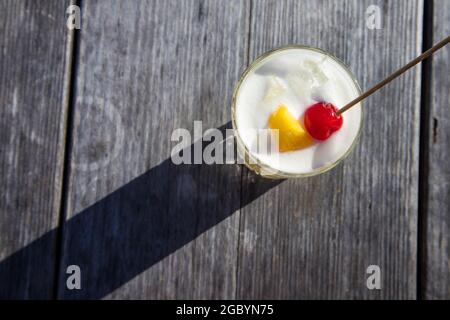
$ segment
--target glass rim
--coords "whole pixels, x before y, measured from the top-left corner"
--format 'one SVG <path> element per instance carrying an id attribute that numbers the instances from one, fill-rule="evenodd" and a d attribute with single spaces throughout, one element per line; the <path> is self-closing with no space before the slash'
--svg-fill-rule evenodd
<path id="1" fill-rule="evenodd" d="M 263 60 L 276 53 L 293 49 L 301 49 L 313 51 L 320 53 L 329 57 L 339 64 L 350 77 L 358 92 L 358 96 L 362 94 L 361 88 L 354 74 L 344 62 L 332 54 L 315 47 L 304 45 L 286 45 L 284 46 L 278 47 L 265 52 L 258 56 L 243 72 L 240 76 L 238 81 L 233 91 L 231 107 L 232 126 L 237 140 L 237 151 L 240 152 L 240 147 L 244 149 L 244 154 L 240 156 L 244 157 L 244 164 L 251 170 L 265 177 L 277 179 L 288 178 L 296 178 L 316 176 L 332 169 L 344 160 L 354 149 L 360 137 L 362 131 L 364 115 L 362 101 L 359 103 L 361 111 L 360 124 L 358 131 L 351 145 L 346 151 L 345 153 L 332 163 L 306 173 L 298 173 L 284 172 L 274 168 L 266 164 L 253 155 L 242 140 L 236 125 L 236 108 L 237 96 L 244 81 L 249 73 L 255 69 Z M 267 175 L 261 173 L 258 167 L 269 171 L 273 171 L 276 173 Z M 255 158 L 255 164 L 249 164 L 246 160 L 246 156 Z"/>

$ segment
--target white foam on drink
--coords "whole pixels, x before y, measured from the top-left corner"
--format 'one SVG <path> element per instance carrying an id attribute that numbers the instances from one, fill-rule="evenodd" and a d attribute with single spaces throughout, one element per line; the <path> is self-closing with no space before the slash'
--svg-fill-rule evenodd
<path id="1" fill-rule="evenodd" d="M 255 136 L 244 133 L 252 130 L 268 128 L 268 120 L 271 114 L 283 103 L 296 118 L 301 119 L 306 109 L 314 103 L 322 101 L 329 102 L 340 108 L 358 96 L 359 92 L 353 80 L 344 67 L 334 59 L 318 51 L 296 48 L 279 51 L 263 59 L 251 72 L 247 74 L 240 87 L 236 99 L 236 127 L 243 142 L 252 155 L 271 168 L 293 174 L 306 174 L 330 165 L 335 162 L 347 152 L 358 135 L 361 124 L 361 109 L 359 104 L 350 109 L 343 114 L 344 121 L 341 129 L 332 134 L 330 138 L 323 142 L 318 141 L 308 148 L 276 154 L 254 152 Z"/>

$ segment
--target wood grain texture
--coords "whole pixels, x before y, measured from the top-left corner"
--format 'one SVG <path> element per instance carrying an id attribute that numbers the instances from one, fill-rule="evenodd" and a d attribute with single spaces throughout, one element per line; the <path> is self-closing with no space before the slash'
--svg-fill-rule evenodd
<path id="1" fill-rule="evenodd" d="M 316 177 L 287 181 L 241 209 L 237 298 L 380 299 L 412 299 L 416 297 L 418 163 L 420 95 L 420 68 L 415 68 L 365 101 L 363 133 L 355 150 L 344 162 L 329 172 Z M 421 49 L 422 13 L 422 1 L 359 1 L 253 1 L 251 16 L 251 36 L 250 54 L 251 59 L 268 50 L 279 46 L 296 43 L 322 48 L 343 60 L 355 74 L 363 89 L 368 88 L 419 54 Z M 382 13 L 382 30 L 368 30 L 365 19 L 366 9 L 373 4 L 378 5 Z M 368 290 L 366 286 L 366 268 L 370 265 L 380 265 L 382 290 Z M 259 185 L 255 184 L 243 190 L 243 201 L 259 190 Z"/>
<path id="2" fill-rule="evenodd" d="M 74 116 L 73 146 L 68 196 L 67 220 L 64 226 L 64 241 L 59 298 L 233 298 L 235 294 L 238 227 L 240 202 L 241 169 L 238 165 L 214 166 L 174 166 L 170 160 L 172 130 L 184 127 L 192 132 L 194 120 L 203 120 L 203 129 L 221 127 L 230 121 L 231 92 L 246 63 L 249 6 L 247 1 L 86 1 L 82 2 L 83 23 L 80 35 L 76 84 L 76 102 Z M 65 290 L 66 266 L 75 263 L 81 267 L 83 279 L 81 292 Z M 273 185 L 266 183 L 266 189 Z"/>
<path id="3" fill-rule="evenodd" d="M 0 197 L 0 299 L 41 299 L 54 297 L 54 286 L 56 231 L 60 206 L 63 158 L 65 138 L 65 121 L 67 108 L 68 62 L 70 42 L 65 24 L 65 10 L 70 1 L 0 1 L 0 183 L 2 189 Z M 46 233 L 45 241 L 34 240 Z M 28 250 L 23 247 L 33 248 Z"/>
<path id="4" fill-rule="evenodd" d="M 430 91 L 429 115 L 427 150 L 427 172 L 427 180 L 423 182 L 427 184 L 428 195 L 424 225 L 424 245 L 425 253 L 423 287 L 424 299 L 450 299 L 450 247 L 449 243 L 450 233 L 450 168 L 448 164 L 450 156 L 450 117 L 449 113 L 450 97 L 450 81 L 449 77 L 450 71 L 450 46 L 448 45 L 432 56 Z M 433 3 L 433 32 L 432 37 L 434 43 L 450 35 L 450 1 L 438 0 Z"/>

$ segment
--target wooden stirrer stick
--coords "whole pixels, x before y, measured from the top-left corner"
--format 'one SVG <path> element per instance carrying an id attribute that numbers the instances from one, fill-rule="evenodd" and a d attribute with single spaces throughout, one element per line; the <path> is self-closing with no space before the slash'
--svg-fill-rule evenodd
<path id="1" fill-rule="evenodd" d="M 440 49 L 450 42 L 450 36 L 449 36 L 432 47 L 410 62 L 404 66 L 393 73 L 385 79 L 374 86 L 355 99 L 350 102 L 336 112 L 338 116 L 339 115 L 346 111 L 361 101 L 381 88 L 385 85 L 393 80 L 415 65 L 427 58 L 431 55 L 436 51 Z"/>

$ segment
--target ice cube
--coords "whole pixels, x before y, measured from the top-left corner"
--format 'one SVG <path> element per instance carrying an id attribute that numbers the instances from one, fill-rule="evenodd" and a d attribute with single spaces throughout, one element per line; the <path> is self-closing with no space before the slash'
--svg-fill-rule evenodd
<path id="1" fill-rule="evenodd" d="M 311 96 L 315 101 L 324 101 L 331 102 L 333 101 L 333 97 L 337 95 L 335 91 L 335 89 L 331 82 L 327 82 L 322 85 L 316 86 L 312 89 Z"/>
<path id="2" fill-rule="evenodd" d="M 272 76 L 269 81 L 268 88 L 266 92 L 266 94 L 264 98 L 265 101 L 271 101 L 280 96 L 284 93 L 285 89 L 280 81 L 278 77 Z"/>
<path id="3" fill-rule="evenodd" d="M 320 86 L 324 84 L 329 80 L 318 64 L 311 60 L 306 60 L 303 62 L 303 66 L 310 72 L 311 72 L 312 76 L 316 83 Z"/>
<path id="4" fill-rule="evenodd" d="M 298 89 L 299 86 L 309 86 L 313 85 L 314 81 L 313 75 L 307 70 L 303 68 L 301 68 L 291 73 L 288 77 L 288 81 L 294 86 L 293 89 Z"/>
<path id="5" fill-rule="evenodd" d="M 312 88 L 314 84 L 314 80 L 312 74 L 308 71 L 302 68 L 288 74 L 287 81 L 292 90 L 297 93 L 298 97 L 306 97 L 310 96 Z"/>

